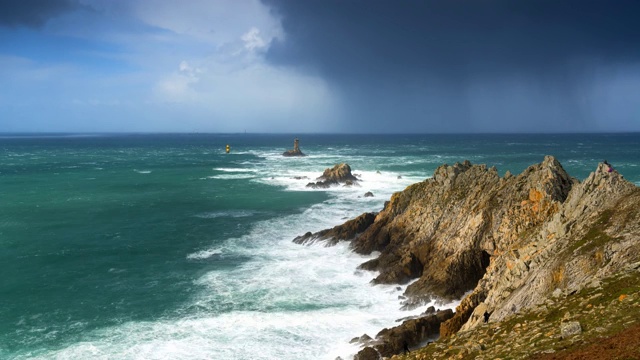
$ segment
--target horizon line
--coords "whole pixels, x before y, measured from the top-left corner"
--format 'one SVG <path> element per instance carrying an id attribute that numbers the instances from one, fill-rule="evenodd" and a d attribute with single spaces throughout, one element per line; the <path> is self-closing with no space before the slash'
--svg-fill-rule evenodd
<path id="1" fill-rule="evenodd" d="M 596 135 L 619 134 L 640 134 L 640 130 L 636 131 L 594 131 L 572 132 L 410 132 L 372 132 L 368 133 L 364 132 L 359 133 L 357 132 L 228 132 L 172 131 L 91 131 L 84 132 L 78 131 L 18 131 L 6 132 L 0 131 L 0 136 L 5 135 L 17 136 L 24 135 L 73 135 L 80 136 L 103 135 L 370 135 L 399 135 L 406 136 L 429 135 Z"/>

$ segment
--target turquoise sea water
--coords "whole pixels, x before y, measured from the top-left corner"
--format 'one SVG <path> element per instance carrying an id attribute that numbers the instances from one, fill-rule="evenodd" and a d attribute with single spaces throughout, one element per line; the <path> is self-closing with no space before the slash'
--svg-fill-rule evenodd
<path id="1" fill-rule="evenodd" d="M 640 134 L 546 135 L 299 135 L 302 150 L 310 156 L 302 158 L 283 158 L 280 153 L 292 147 L 294 135 L 42 135 L 0 135 L 0 358 L 109 359 L 322 359 L 349 358 L 358 350 L 347 341 L 366 332 L 372 335 L 384 327 L 393 326 L 395 319 L 425 310 L 400 311 L 396 286 L 370 286 L 374 274 L 355 270 L 368 257 L 352 254 L 344 244 L 329 249 L 321 245 L 301 246 L 290 243 L 294 236 L 334 226 L 365 211 L 378 211 L 393 192 L 431 176 L 438 164 L 469 160 L 517 173 L 549 154 L 556 156 L 571 175 L 582 180 L 605 158 L 630 181 L 640 185 Z M 338 162 L 347 162 L 363 179 L 361 187 L 308 190 L 304 185 Z M 376 194 L 372 199 L 362 197 L 367 190 Z M 231 144 L 231 154 L 223 152 L 226 144 Z"/>

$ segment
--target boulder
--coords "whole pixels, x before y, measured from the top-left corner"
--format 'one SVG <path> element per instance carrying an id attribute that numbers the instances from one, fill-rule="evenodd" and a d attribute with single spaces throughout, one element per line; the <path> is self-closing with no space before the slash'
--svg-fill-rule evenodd
<path id="1" fill-rule="evenodd" d="M 565 322 L 561 323 L 560 330 L 561 335 L 563 339 L 565 339 L 572 336 L 580 334 L 582 330 L 580 323 L 577 321 L 567 321 L 569 322 Z"/>
<path id="2" fill-rule="evenodd" d="M 371 192 L 369 191 L 365 193 L 364 196 L 365 197 L 374 197 L 374 194 Z"/>
<path id="3" fill-rule="evenodd" d="M 354 360 L 378 360 L 381 358 L 380 355 L 374 348 L 370 347 L 366 347 L 360 351 L 354 356 Z"/>
<path id="4" fill-rule="evenodd" d="M 366 334 L 361 335 L 363 336 L 353 338 L 350 342 L 350 343 L 354 343 L 367 344 L 374 340 L 368 335 Z"/>
<path id="5" fill-rule="evenodd" d="M 323 175 L 317 178 L 317 182 L 310 182 L 305 186 L 316 189 L 321 188 L 328 188 L 333 185 L 341 184 L 345 184 L 347 186 L 351 186 L 357 184 L 359 180 L 351 173 L 351 169 L 349 165 L 345 163 L 335 165 L 333 168 L 327 168 L 323 173 Z"/>

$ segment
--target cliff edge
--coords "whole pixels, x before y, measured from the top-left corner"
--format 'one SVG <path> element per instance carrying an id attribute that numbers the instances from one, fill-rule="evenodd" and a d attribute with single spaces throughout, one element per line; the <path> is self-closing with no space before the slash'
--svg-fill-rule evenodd
<path id="1" fill-rule="evenodd" d="M 404 306 L 409 308 L 421 305 L 431 300 L 449 300 L 463 297 L 453 317 L 440 324 L 440 336 L 445 337 L 480 326 L 485 312 L 490 313 L 490 322 L 499 322 L 514 314 L 542 304 L 553 295 L 575 293 L 590 285 L 620 273 L 628 264 L 640 261 L 640 190 L 607 164 L 602 162 L 582 183 L 571 177 L 554 157 L 546 156 L 542 162 L 531 166 L 517 176 L 509 173 L 500 178 L 496 169 L 466 162 L 439 166 L 431 178 L 395 193 L 379 214 L 367 214 L 324 232 L 304 235 L 305 240 L 350 241 L 353 250 L 364 255 L 379 250 L 380 256 L 361 265 L 365 269 L 379 271 L 373 283 L 404 283 L 418 279 L 406 288 Z"/>

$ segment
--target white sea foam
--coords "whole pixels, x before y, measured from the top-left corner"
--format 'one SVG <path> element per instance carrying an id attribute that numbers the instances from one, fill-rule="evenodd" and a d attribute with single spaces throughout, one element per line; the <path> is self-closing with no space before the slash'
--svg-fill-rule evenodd
<path id="1" fill-rule="evenodd" d="M 140 170 L 134 169 L 134 171 L 140 174 L 148 174 L 152 172 L 151 170 Z"/>
<path id="2" fill-rule="evenodd" d="M 213 170 L 225 172 L 255 172 L 259 171 L 257 169 L 239 168 L 214 168 Z"/>
<path id="3" fill-rule="evenodd" d="M 228 211 L 218 211 L 203 213 L 195 215 L 196 217 L 203 218 L 209 218 L 213 219 L 214 218 L 226 217 L 237 218 L 253 216 L 259 212 L 254 211 L 242 210 L 230 210 Z"/>
<path id="4" fill-rule="evenodd" d="M 367 211 L 378 211 L 393 192 L 401 190 L 412 183 L 424 180 L 429 174 L 379 171 L 364 159 L 347 159 L 361 179 L 360 186 L 348 187 L 333 187 L 327 190 L 313 190 L 305 187 L 327 168 L 346 159 L 337 153 L 286 160 L 278 153 L 256 153 L 263 161 L 259 169 L 215 168 L 220 173 L 210 177 L 217 179 L 249 178 L 260 183 L 282 187 L 288 191 L 327 191 L 330 197 L 300 213 L 254 223 L 248 234 L 185 255 L 188 260 L 203 260 L 219 255 L 239 256 L 248 260 L 231 269 L 225 268 L 207 272 L 193 281 L 193 296 L 182 306 L 186 316 L 161 319 L 153 322 L 130 322 L 88 333 L 82 341 L 49 353 L 23 358 L 70 359 L 86 358 L 104 359 L 334 359 L 338 356 L 350 360 L 360 348 L 349 339 L 366 333 L 373 336 L 383 328 L 397 325 L 396 320 L 423 312 L 428 304 L 411 311 L 401 311 L 399 297 L 407 286 L 370 285 L 375 273 L 357 270 L 358 265 L 373 257 L 353 253 L 345 242 L 328 248 L 320 242 L 306 247 L 290 241 L 297 235 L 334 226 Z M 229 210 L 198 214 L 194 216 L 207 218 L 252 216 L 251 212 Z M 376 196 L 366 198 L 362 195 L 369 190 Z"/>
<path id="5" fill-rule="evenodd" d="M 130 322 L 122 325 L 93 332 L 88 340 L 48 354 L 42 358 L 73 359 L 90 357 L 96 359 L 318 359 L 351 358 L 360 348 L 356 345 L 348 343 L 351 338 L 366 333 L 374 336 L 381 328 L 396 325 L 396 319 L 424 311 L 424 307 L 411 312 L 399 311 L 398 295 L 405 289 L 397 290 L 396 286 L 372 286 L 368 283 L 374 273 L 355 270 L 355 266 L 369 258 L 352 253 L 344 243 L 329 249 L 321 245 L 305 246 L 296 245 L 287 240 L 275 246 L 260 247 L 255 259 L 232 273 L 217 271 L 209 272 L 194 282 L 203 289 L 193 299 L 193 305 L 203 309 L 202 314 L 182 319 L 151 322 Z M 228 304 L 239 309 L 216 315 L 210 309 L 221 304 Z"/>
<path id="6" fill-rule="evenodd" d="M 207 249 L 209 250 L 204 250 L 194 253 L 187 255 L 187 259 L 194 260 L 201 260 L 209 258 L 215 255 L 219 255 L 222 254 L 222 249 Z"/>
<path id="7" fill-rule="evenodd" d="M 218 175 L 208 176 L 207 179 L 230 180 L 249 179 L 251 179 L 255 177 L 254 175 L 244 174 L 220 174 L 222 175 Z"/>
<path id="8" fill-rule="evenodd" d="M 224 252 L 249 257 L 250 261 L 233 270 L 219 270 L 208 272 L 193 282 L 199 289 L 185 307 L 200 311 L 182 319 L 165 319 L 155 322 L 131 322 L 118 326 L 92 332 L 86 340 L 45 355 L 40 358 L 71 359 L 83 358 L 106 359 L 334 359 L 339 356 L 349 360 L 360 348 L 348 342 L 351 338 L 366 333 L 373 336 L 382 328 L 396 325 L 395 320 L 424 311 L 424 306 L 409 312 L 401 311 L 399 298 L 406 286 L 371 285 L 370 281 L 376 273 L 355 270 L 359 264 L 371 258 L 353 253 L 345 242 L 333 247 L 326 247 L 322 244 L 303 246 L 292 243 L 291 238 L 308 230 L 315 231 L 334 225 L 367 209 L 380 206 L 384 198 L 368 199 L 353 197 L 344 198 L 342 193 L 334 193 L 333 197 L 300 214 L 257 223 L 250 233 L 240 238 L 228 240 L 224 246 Z M 222 248 L 215 247 L 187 255 L 188 259 L 204 259 L 223 252 Z"/>

